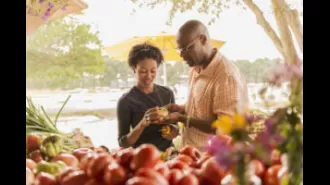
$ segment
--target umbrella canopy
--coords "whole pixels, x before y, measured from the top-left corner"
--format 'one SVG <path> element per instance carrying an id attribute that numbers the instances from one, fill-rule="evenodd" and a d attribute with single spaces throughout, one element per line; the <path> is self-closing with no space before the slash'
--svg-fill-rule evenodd
<path id="1" fill-rule="evenodd" d="M 38 13 L 34 12 L 31 12 L 31 8 L 30 7 L 29 9 L 27 5 L 26 14 L 26 34 L 27 36 L 35 32 L 42 24 L 48 20 L 52 20 L 61 17 L 65 16 L 69 14 L 78 13 L 87 8 L 88 8 L 88 5 L 81 0 L 68 0 L 64 3 L 52 4 L 51 2 L 53 1 L 42 1 L 38 0 L 40 1 L 34 1 L 37 5 L 40 10 Z"/>
<path id="2" fill-rule="evenodd" d="M 160 48 L 163 53 L 165 62 L 166 61 L 183 61 L 179 54 L 176 50 L 176 36 L 174 35 L 168 35 L 164 33 L 161 33 L 161 35 L 156 36 L 134 37 L 130 39 L 124 41 L 108 47 L 103 48 L 104 52 L 108 54 L 112 59 L 119 60 L 127 60 L 129 53 L 130 50 L 134 45 L 143 43 L 147 42 Z M 217 48 L 220 49 L 223 45 L 226 42 L 222 41 L 213 39 L 211 41 L 212 46 Z"/>

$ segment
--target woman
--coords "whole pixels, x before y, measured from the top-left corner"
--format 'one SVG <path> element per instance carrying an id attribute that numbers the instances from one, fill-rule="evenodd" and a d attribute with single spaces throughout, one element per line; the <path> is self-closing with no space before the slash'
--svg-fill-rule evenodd
<path id="1" fill-rule="evenodd" d="M 156 47 L 146 43 L 144 44 L 136 45 L 131 50 L 129 54 L 128 62 L 136 76 L 136 85 L 132 88 L 120 98 L 117 107 L 118 131 L 118 142 L 121 147 L 131 147 L 135 148 L 144 143 L 150 143 L 156 146 L 160 151 L 164 151 L 169 147 L 173 146 L 172 140 L 178 135 L 179 126 L 175 123 L 169 124 L 171 128 L 171 133 L 167 135 L 162 135 L 160 131 L 165 122 L 159 124 L 160 116 L 157 111 L 161 107 L 174 102 L 175 98 L 173 93 L 169 88 L 155 84 L 154 85 L 154 80 L 157 75 L 157 70 L 159 66 L 163 61 L 163 56 L 160 50 Z"/>

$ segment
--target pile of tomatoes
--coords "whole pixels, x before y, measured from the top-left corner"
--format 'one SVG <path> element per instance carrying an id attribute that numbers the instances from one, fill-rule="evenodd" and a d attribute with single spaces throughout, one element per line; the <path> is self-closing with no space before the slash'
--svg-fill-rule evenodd
<path id="1" fill-rule="evenodd" d="M 67 153 L 63 153 L 49 160 L 51 162 L 63 162 L 64 166 L 58 173 L 53 174 L 42 171 L 36 171 L 36 165 L 45 161 L 39 156 L 38 158 L 34 157 L 26 159 L 26 177 L 27 185 L 220 185 L 224 179 L 232 174 L 231 170 L 224 170 L 215 160 L 212 156 L 206 153 L 202 154 L 196 149 L 190 146 L 186 146 L 180 150 L 178 155 L 169 161 L 162 161 L 161 154 L 154 145 L 145 144 L 135 149 L 131 148 L 122 149 L 114 153 L 110 154 L 106 150 L 90 148 L 83 148 L 75 149 L 72 154 Z M 264 185 L 279 185 L 279 180 L 278 175 L 282 168 L 279 152 L 274 152 L 271 166 L 267 167 L 261 162 L 257 160 L 252 161 L 255 170 L 255 174 L 262 180 Z"/>

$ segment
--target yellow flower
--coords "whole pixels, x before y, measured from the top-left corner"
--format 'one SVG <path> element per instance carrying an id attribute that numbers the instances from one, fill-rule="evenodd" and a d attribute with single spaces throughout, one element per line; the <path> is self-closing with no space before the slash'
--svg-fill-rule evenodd
<path id="1" fill-rule="evenodd" d="M 230 134 L 232 130 L 232 121 L 230 117 L 228 116 L 221 116 L 220 118 L 212 123 L 212 127 L 217 129 L 220 133 L 225 134 Z"/>
<path id="2" fill-rule="evenodd" d="M 236 128 L 242 128 L 246 127 L 246 122 L 244 117 L 239 114 L 235 113 L 235 115 L 233 117 L 233 121 Z"/>

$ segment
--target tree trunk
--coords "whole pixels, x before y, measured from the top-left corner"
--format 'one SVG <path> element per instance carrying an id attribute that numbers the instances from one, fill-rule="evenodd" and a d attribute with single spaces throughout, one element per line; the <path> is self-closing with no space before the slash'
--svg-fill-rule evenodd
<path id="1" fill-rule="evenodd" d="M 303 31 L 302 26 L 299 19 L 299 14 L 297 10 L 294 10 L 290 9 L 286 4 L 286 8 L 287 7 L 285 12 L 287 21 L 298 43 L 299 48 L 303 53 Z"/>
<path id="2" fill-rule="evenodd" d="M 258 6 L 251 0 L 243 0 L 243 1 L 250 9 L 255 15 L 257 20 L 257 24 L 258 24 L 263 28 L 266 33 L 271 39 L 275 45 L 275 46 L 282 56 L 285 56 L 283 49 L 282 43 L 280 39 L 277 35 L 273 28 L 271 27 L 269 23 L 265 18 L 262 12 Z"/>
<path id="3" fill-rule="evenodd" d="M 285 61 L 290 64 L 292 64 L 296 63 L 297 59 L 297 54 L 293 43 L 292 36 L 290 30 L 288 26 L 288 23 L 286 19 L 285 7 L 287 6 L 284 0 L 272 0 L 272 5 L 274 13 L 277 23 L 280 33 L 284 55 Z"/>

